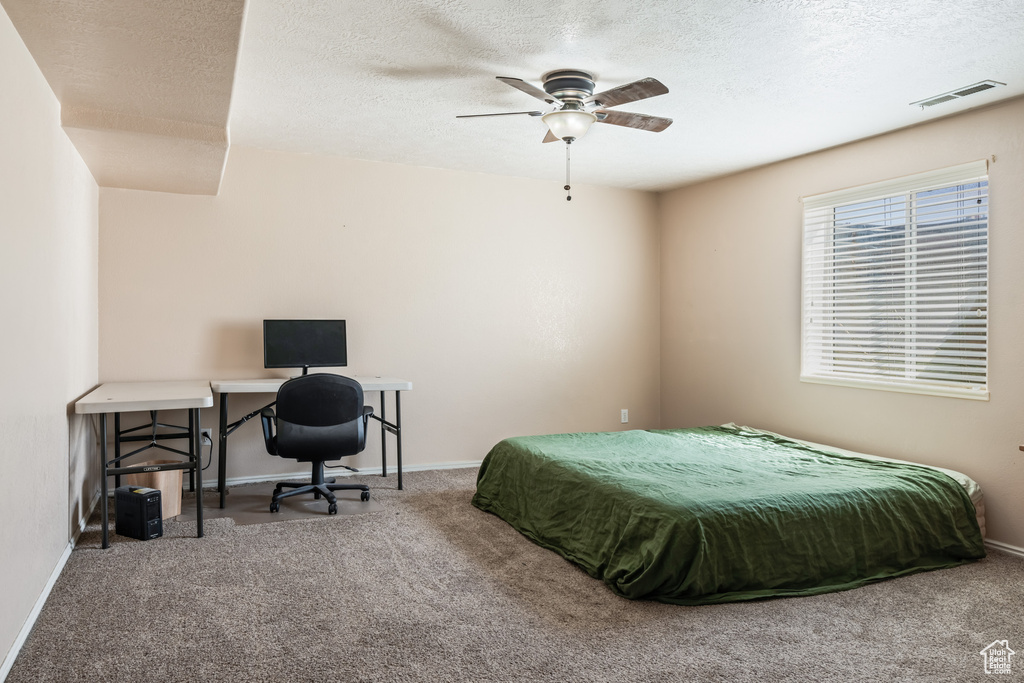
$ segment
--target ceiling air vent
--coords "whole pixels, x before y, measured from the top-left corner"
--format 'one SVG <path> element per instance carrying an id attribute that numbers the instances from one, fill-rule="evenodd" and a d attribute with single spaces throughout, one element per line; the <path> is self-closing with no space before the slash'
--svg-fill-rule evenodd
<path id="1" fill-rule="evenodd" d="M 1006 85 L 1003 83 L 990 80 L 986 80 L 942 94 L 911 103 L 911 106 L 919 106 L 923 108 L 932 106 L 957 99 L 1000 86 Z"/>

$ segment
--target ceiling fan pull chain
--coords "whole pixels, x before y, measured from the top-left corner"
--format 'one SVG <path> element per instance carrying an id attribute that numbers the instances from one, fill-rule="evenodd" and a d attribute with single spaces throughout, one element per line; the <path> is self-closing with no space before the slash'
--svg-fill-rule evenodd
<path id="1" fill-rule="evenodd" d="M 570 185 L 570 146 L 573 138 L 566 138 L 566 183 L 564 188 L 567 192 L 567 201 L 571 201 L 572 197 L 569 193 L 571 188 Z"/>

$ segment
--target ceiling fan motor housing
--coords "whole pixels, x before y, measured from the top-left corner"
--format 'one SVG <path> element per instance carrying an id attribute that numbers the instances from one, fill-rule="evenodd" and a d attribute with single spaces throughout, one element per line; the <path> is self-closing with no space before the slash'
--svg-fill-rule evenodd
<path id="1" fill-rule="evenodd" d="M 586 72 L 577 70 L 558 70 L 547 73 L 543 77 L 544 84 L 543 88 L 549 94 L 561 100 L 576 100 L 581 101 L 592 95 L 595 87 L 595 83 L 592 75 Z"/>

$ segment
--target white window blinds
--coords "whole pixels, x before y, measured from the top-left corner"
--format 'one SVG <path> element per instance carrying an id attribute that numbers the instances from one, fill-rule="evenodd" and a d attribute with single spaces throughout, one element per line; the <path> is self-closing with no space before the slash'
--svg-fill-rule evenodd
<path id="1" fill-rule="evenodd" d="M 988 195 L 987 162 L 980 161 L 942 170 L 804 198 L 802 380 L 897 391 L 987 399 L 988 229 Z"/>

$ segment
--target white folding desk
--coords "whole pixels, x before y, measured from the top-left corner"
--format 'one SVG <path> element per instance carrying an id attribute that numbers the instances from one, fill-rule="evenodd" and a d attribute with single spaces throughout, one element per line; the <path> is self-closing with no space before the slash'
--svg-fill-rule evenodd
<path id="1" fill-rule="evenodd" d="M 75 413 L 80 414 L 100 414 L 101 469 L 102 547 L 108 548 L 108 476 L 113 475 L 119 479 L 124 474 L 181 469 L 194 473 L 197 511 L 197 537 L 203 537 L 201 443 L 200 409 L 214 405 L 209 381 L 159 381 L 155 382 L 120 382 L 103 384 L 75 403 Z M 188 457 L 187 462 L 121 467 L 122 460 L 150 447 L 157 447 Z M 120 413 L 150 410 L 152 419 L 152 433 L 148 436 L 123 437 L 120 428 Z M 156 410 L 184 409 L 190 411 L 188 428 L 177 427 L 186 434 L 157 434 Z M 115 414 L 115 459 L 107 461 L 107 413 Z M 187 438 L 190 444 L 187 452 L 169 448 L 157 443 L 161 439 Z M 120 441 L 140 441 L 150 439 L 149 445 L 122 456 L 120 452 Z"/>
<path id="2" fill-rule="evenodd" d="M 375 414 L 370 417 L 381 423 L 382 476 L 387 476 L 386 433 L 390 432 L 396 436 L 397 480 L 397 489 L 402 490 L 402 446 L 400 393 L 412 389 L 412 381 L 395 378 L 385 377 L 353 376 L 360 383 L 364 391 L 380 391 L 380 415 Z M 262 409 L 252 412 L 229 424 L 228 419 L 228 395 L 235 393 L 276 393 L 282 384 L 287 380 L 283 378 L 269 378 L 265 379 L 213 380 L 210 383 L 212 390 L 220 395 L 219 458 L 218 487 L 221 509 L 225 506 L 227 489 L 226 482 L 227 437 L 243 424 L 260 413 Z M 385 396 L 388 391 L 394 392 L 396 418 L 394 423 L 388 422 L 386 416 Z"/>

